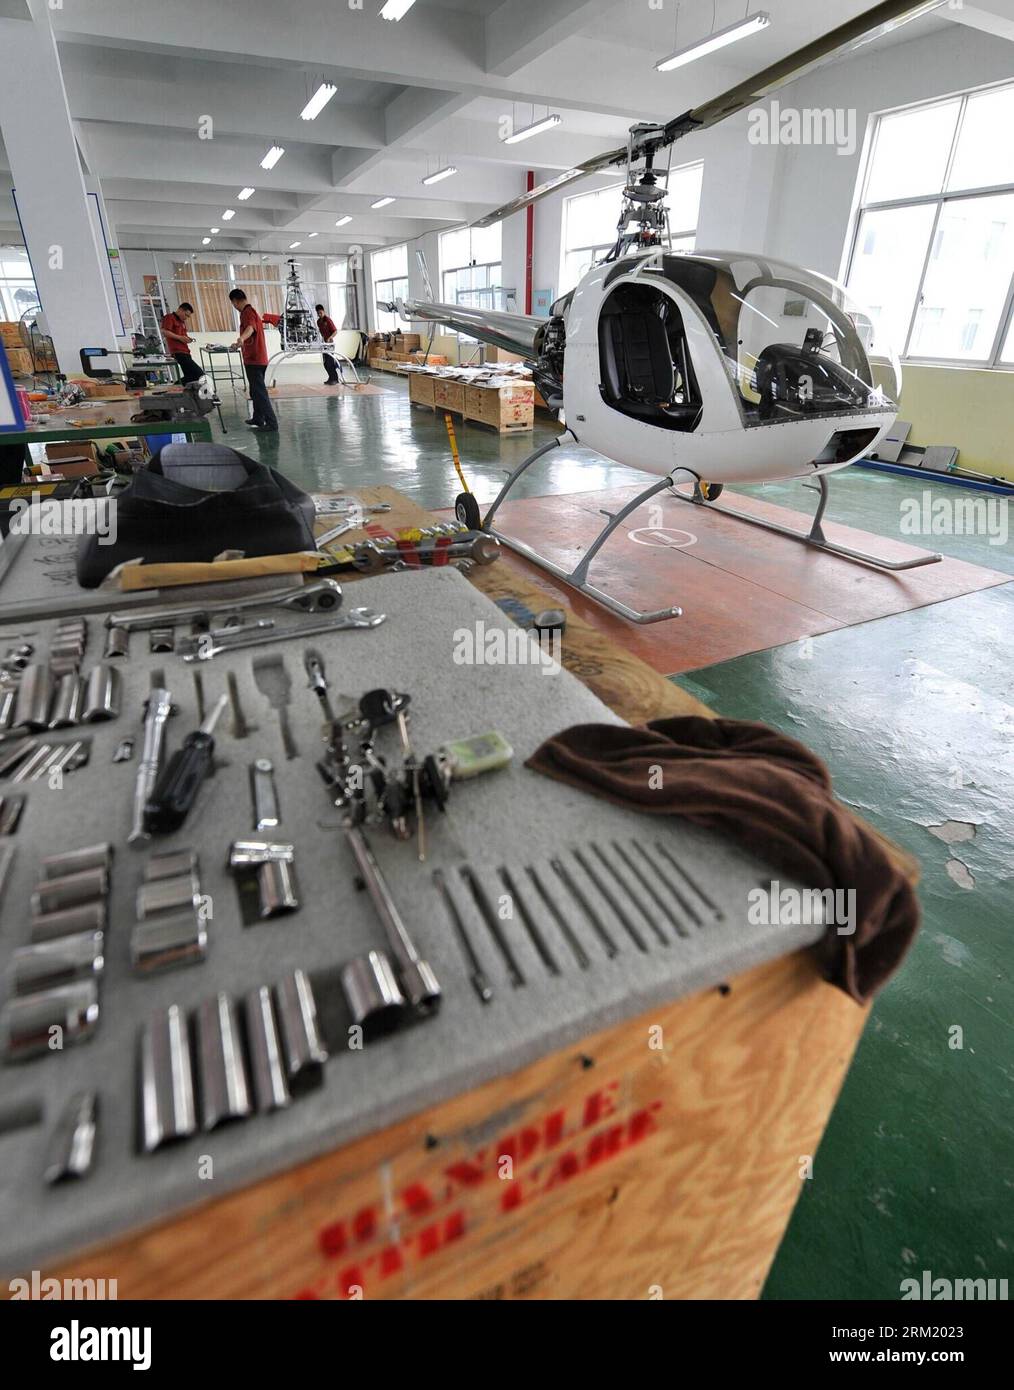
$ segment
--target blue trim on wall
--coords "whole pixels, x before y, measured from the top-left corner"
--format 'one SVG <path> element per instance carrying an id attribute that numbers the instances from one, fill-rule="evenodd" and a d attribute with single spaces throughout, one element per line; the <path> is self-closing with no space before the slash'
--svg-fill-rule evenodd
<path id="1" fill-rule="evenodd" d="M 859 459 L 852 465 L 876 471 L 913 477 L 956 485 L 1006 496 L 1014 492 L 1014 482 L 1007 484 L 988 482 L 963 477 L 959 474 L 939 472 L 932 470 L 866 459 Z"/>

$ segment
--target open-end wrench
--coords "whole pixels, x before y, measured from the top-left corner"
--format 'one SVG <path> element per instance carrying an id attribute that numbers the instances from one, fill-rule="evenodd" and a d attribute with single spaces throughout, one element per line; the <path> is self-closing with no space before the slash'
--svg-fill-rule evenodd
<path id="1" fill-rule="evenodd" d="M 185 654 L 182 658 L 184 662 L 190 663 L 248 647 L 320 634 L 357 629 L 374 629 L 386 620 L 386 615 L 364 607 L 347 610 L 341 618 L 290 627 L 264 635 L 259 634 L 210 644 L 199 651 Z"/>
<path id="2" fill-rule="evenodd" d="M 309 585 L 289 586 L 231 601 L 225 598 L 215 597 L 204 603 L 171 608 L 143 609 L 112 614 L 105 619 L 107 627 L 119 627 L 129 631 L 171 626 L 197 619 L 206 619 L 213 613 L 229 614 L 264 607 L 292 607 L 314 612 L 332 611 L 340 607 L 342 602 L 342 588 L 336 581 L 326 578 Z"/>

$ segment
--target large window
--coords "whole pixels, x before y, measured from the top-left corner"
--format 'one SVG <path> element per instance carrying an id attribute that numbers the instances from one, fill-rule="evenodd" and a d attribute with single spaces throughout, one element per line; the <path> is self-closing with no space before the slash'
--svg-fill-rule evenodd
<path id="1" fill-rule="evenodd" d="M 906 109 L 879 117 L 874 129 L 849 262 L 847 284 L 870 308 L 876 332 L 902 356 L 915 360 L 1014 366 L 1014 327 L 1011 323 L 1011 301 L 1014 294 L 1014 144 L 1006 134 L 1014 127 L 1014 84 Z"/>
<path id="2" fill-rule="evenodd" d="M 195 308 L 194 331 L 222 333 L 235 331 L 239 320 L 228 297 L 232 288 L 242 288 L 260 313 L 282 314 L 289 268 L 288 258 L 280 255 L 264 255 L 241 261 L 222 256 L 192 256 L 184 260 L 171 259 L 169 284 L 164 284 L 171 307 L 182 301 L 189 301 Z M 297 261 L 302 292 L 311 309 L 317 302 L 328 304 L 327 266 L 323 257 L 308 257 Z"/>
<path id="3" fill-rule="evenodd" d="M 502 282 L 502 266 L 501 259 L 502 231 L 500 222 L 486 228 L 463 228 L 441 234 L 439 255 L 442 280 L 440 299 L 446 303 L 467 305 L 471 307 L 503 309 L 508 308 Z M 512 294 L 516 287 L 507 287 Z"/>
<path id="4" fill-rule="evenodd" d="M 338 329 L 357 327 L 358 323 L 354 278 L 349 266 L 349 256 L 341 256 L 329 260 L 327 269 L 328 283 L 328 297 L 323 302 L 328 303 L 330 316 Z"/>
<path id="5" fill-rule="evenodd" d="M 28 310 L 38 308 L 39 301 L 27 253 L 15 247 L 1 247 L 0 252 L 0 316 L 3 320 L 15 322 Z"/>
<path id="6" fill-rule="evenodd" d="M 562 249 L 559 294 L 563 294 L 575 287 L 583 275 L 612 248 L 617 238 L 617 228 L 622 202 L 622 182 L 594 192 L 574 196 L 564 200 Z M 703 164 L 699 162 L 671 170 L 667 203 L 673 250 L 689 251 L 694 249 L 703 175 Z"/>
<path id="7" fill-rule="evenodd" d="M 409 324 L 394 312 L 380 308 L 380 302 L 389 302 L 408 296 L 408 261 L 407 246 L 403 245 L 385 248 L 371 254 L 371 268 L 377 327 L 378 332 L 391 332 L 408 329 Z"/>

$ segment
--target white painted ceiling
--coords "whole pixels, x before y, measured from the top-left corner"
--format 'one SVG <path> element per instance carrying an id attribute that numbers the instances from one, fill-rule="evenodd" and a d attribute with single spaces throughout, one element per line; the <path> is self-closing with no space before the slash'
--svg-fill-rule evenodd
<path id="1" fill-rule="evenodd" d="M 316 230 L 315 252 L 390 243 L 475 216 L 522 191 L 526 169 L 560 170 L 621 142 L 632 120 L 667 118 L 688 109 L 870 6 L 873 0 L 750 0 L 773 17 L 768 30 L 669 75 L 655 72 L 653 62 L 673 49 L 677 0 L 550 0 L 419 0 L 399 24 L 378 19 L 382 0 L 362 0 L 361 10 L 338 0 L 77 0 L 52 11 L 71 111 L 88 168 L 100 178 L 122 246 L 193 250 L 213 225 L 223 228 L 214 243 L 224 249 L 280 251 Z M 681 0 L 676 44 L 682 46 L 743 15 L 747 0 Z M 504 146 L 498 136 L 505 115 L 523 126 L 548 109 L 562 115 L 563 126 L 517 146 Z M 299 112 L 319 81 L 337 82 L 339 92 L 314 123 L 300 121 Z M 0 148 L 0 239 L 11 233 L 10 176 Z M 957 11 L 917 20 L 884 42 L 906 41 L 947 23 Z M 434 187 L 421 186 L 424 174 L 452 162 L 460 172 Z M 973 15 L 1009 16 L 1014 0 L 985 0 Z M 287 151 L 273 171 L 258 168 L 271 143 Z M 24 0 L 0 0 L 0 16 L 24 13 Z M 198 139 L 198 119 L 212 117 L 214 138 Z M 18 83 L 0 54 L 0 81 Z M 381 212 L 369 207 L 381 195 L 397 199 Z M 246 184 L 258 190 L 248 202 L 235 197 Z M 338 231 L 333 224 L 344 213 L 354 220 Z M 229 223 L 220 219 L 226 207 L 237 211 Z"/>

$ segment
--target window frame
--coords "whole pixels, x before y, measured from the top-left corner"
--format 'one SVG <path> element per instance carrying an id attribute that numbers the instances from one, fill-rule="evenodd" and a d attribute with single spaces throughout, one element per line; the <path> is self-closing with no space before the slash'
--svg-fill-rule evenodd
<path id="1" fill-rule="evenodd" d="M 615 183 L 604 185 L 600 188 L 564 197 L 561 212 L 560 261 L 558 272 L 558 283 L 562 285 L 564 269 L 568 256 L 589 253 L 592 267 L 616 244 L 616 233 L 607 243 L 570 246 L 567 241 L 567 229 L 570 205 L 578 199 L 606 192 L 622 191 L 624 184 L 622 179 Z M 693 227 L 679 228 L 668 227 L 667 240 L 673 243 L 690 237 L 695 245 L 700 214 L 699 202 L 697 222 Z M 687 169 L 700 167 L 702 171 L 702 194 L 704 159 L 696 159 L 670 169 L 666 174 L 667 179 Z M 567 293 L 562 290 L 558 293 Z"/>
<path id="2" fill-rule="evenodd" d="M 1000 195 L 1014 195 L 1014 181 L 951 191 L 947 189 L 962 133 L 969 100 L 986 93 L 1014 87 L 1014 83 L 1004 81 L 875 113 L 864 167 L 862 171 L 845 261 L 844 284 L 848 287 L 856 257 L 865 214 L 919 206 L 933 206 L 934 212 L 904 342 L 894 346 L 901 361 L 917 366 L 935 366 L 1014 372 L 1014 357 L 1005 360 L 1003 354 L 1008 338 L 1014 329 L 1014 267 L 1004 295 L 990 352 L 984 357 L 943 357 L 910 352 L 926 281 L 945 205 Z M 956 99 L 960 102 L 939 192 L 934 193 L 867 201 L 866 194 L 872 175 L 883 120 L 905 112 L 945 105 Z"/>

